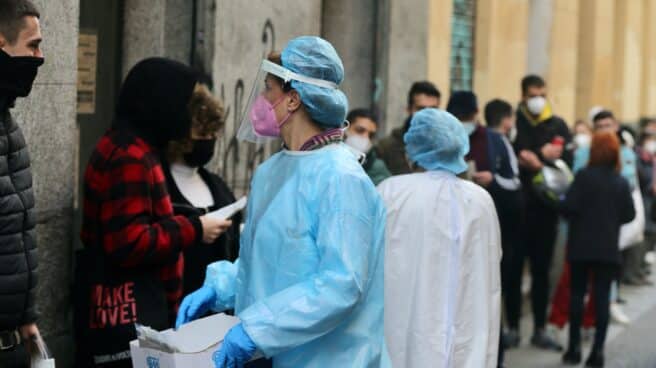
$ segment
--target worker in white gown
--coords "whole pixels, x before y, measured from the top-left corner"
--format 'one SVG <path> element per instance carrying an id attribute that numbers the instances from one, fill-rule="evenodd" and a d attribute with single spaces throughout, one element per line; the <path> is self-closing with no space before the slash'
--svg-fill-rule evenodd
<path id="1" fill-rule="evenodd" d="M 495 207 L 489 194 L 479 186 L 456 176 L 468 169 L 464 159 L 469 150 L 468 136 L 460 122 L 448 112 L 431 108 L 416 113 L 412 119 L 410 128 L 404 137 L 408 158 L 416 169 L 415 173 L 391 178 L 381 183 L 378 188 L 386 205 L 387 213 L 385 268 L 385 335 L 393 366 L 399 368 L 428 367 L 487 368 L 496 367 L 500 322 L 500 232 Z"/>

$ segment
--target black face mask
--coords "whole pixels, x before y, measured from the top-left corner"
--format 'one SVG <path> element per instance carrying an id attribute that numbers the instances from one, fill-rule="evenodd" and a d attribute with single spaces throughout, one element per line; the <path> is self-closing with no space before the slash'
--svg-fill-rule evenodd
<path id="1" fill-rule="evenodd" d="M 13 57 L 0 49 L 0 93 L 5 93 L 12 97 L 27 97 L 31 91 L 33 83 L 36 77 L 38 69 L 44 62 L 44 58 L 23 56 L 19 57 Z"/>
<path id="2" fill-rule="evenodd" d="M 205 139 L 203 140 L 193 140 L 193 146 L 192 151 L 184 155 L 184 159 L 187 164 L 192 167 L 201 167 L 207 164 L 212 158 L 215 151 L 215 147 L 216 139 Z"/>

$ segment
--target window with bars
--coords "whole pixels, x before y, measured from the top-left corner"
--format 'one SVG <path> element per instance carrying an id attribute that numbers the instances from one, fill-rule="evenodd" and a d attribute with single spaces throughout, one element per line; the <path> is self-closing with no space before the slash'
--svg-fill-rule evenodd
<path id="1" fill-rule="evenodd" d="M 450 86 L 451 91 L 462 90 L 472 90 L 474 65 L 474 46 L 475 24 L 475 6 L 476 0 L 453 0 L 453 9 L 451 35 Z"/>

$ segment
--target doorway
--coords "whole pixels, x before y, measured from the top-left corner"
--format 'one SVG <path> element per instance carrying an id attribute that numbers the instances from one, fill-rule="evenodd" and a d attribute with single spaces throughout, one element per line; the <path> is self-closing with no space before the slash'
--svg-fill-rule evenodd
<path id="1" fill-rule="evenodd" d="M 82 218 L 84 173 L 89 158 L 98 140 L 112 124 L 119 88 L 121 82 L 123 11 L 123 0 L 108 0 L 104 1 L 90 0 L 81 0 L 79 22 L 80 34 L 78 56 L 78 110 L 77 118 L 79 137 L 77 179 L 77 189 L 75 198 L 74 235 L 74 250 L 82 248 L 79 238 Z"/>

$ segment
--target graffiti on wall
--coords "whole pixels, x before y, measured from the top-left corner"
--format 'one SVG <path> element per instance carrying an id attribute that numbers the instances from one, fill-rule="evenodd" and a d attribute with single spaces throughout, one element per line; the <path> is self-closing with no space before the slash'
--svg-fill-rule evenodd
<path id="1" fill-rule="evenodd" d="M 232 105 L 226 105 L 226 132 L 218 144 L 218 160 L 215 161 L 213 169 L 221 176 L 232 190 L 239 196 L 246 193 L 257 166 L 273 153 L 279 150 L 281 145 L 280 141 L 273 141 L 267 145 L 258 145 L 248 142 L 243 142 L 238 139 L 237 135 L 246 106 L 248 96 L 251 86 L 246 86 L 243 78 L 241 76 L 227 92 L 225 83 L 221 84 L 219 93 L 223 101 L 232 101 Z M 260 37 L 262 58 L 266 58 L 276 47 L 275 29 L 273 23 L 269 18 L 264 23 Z"/>

